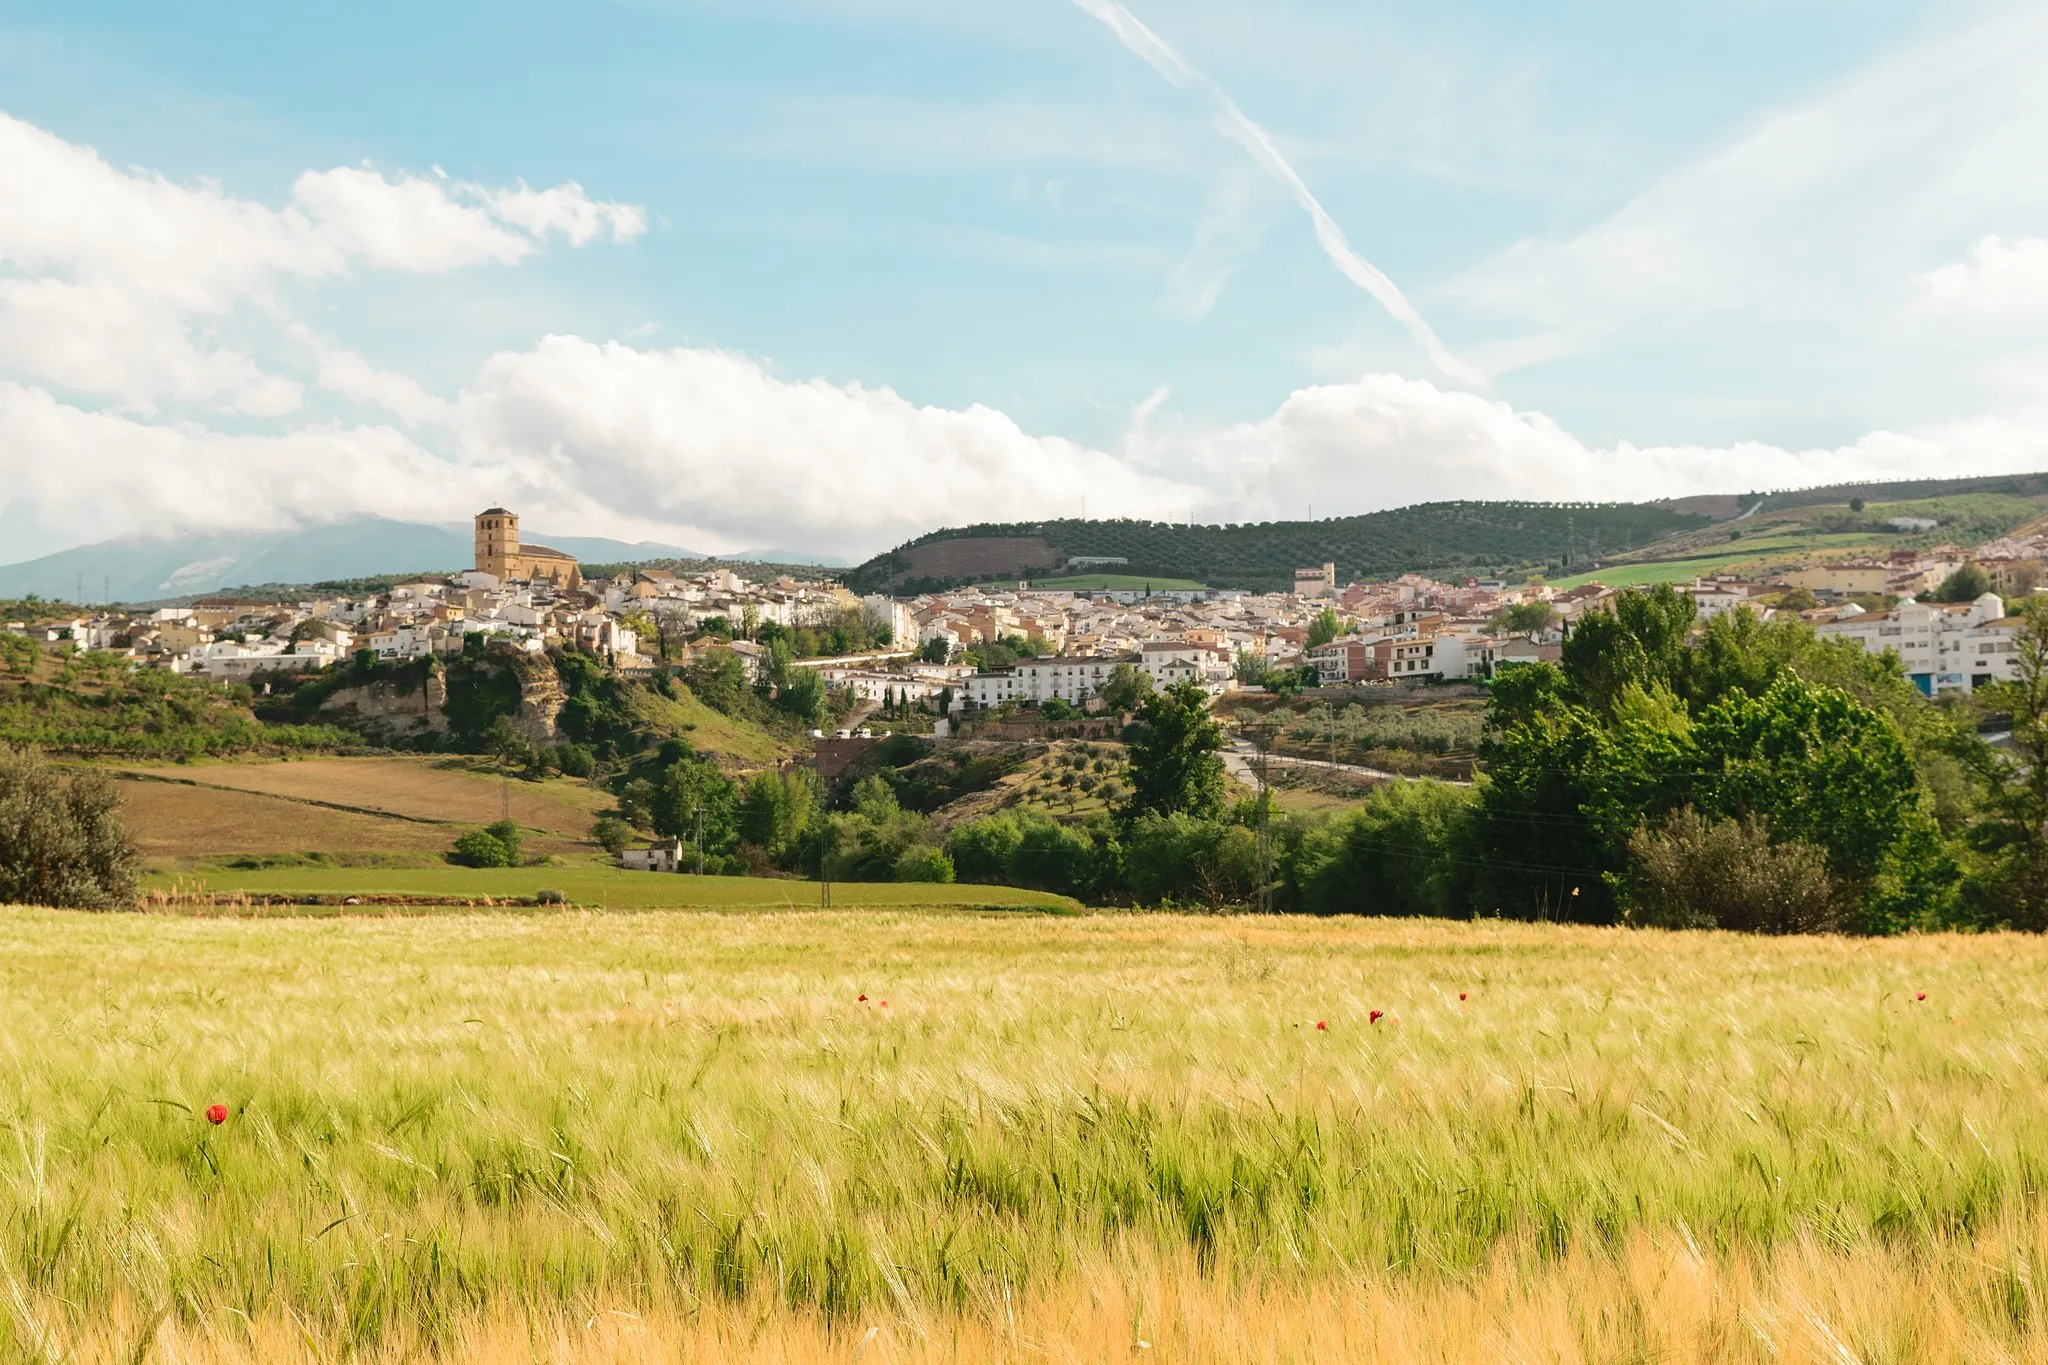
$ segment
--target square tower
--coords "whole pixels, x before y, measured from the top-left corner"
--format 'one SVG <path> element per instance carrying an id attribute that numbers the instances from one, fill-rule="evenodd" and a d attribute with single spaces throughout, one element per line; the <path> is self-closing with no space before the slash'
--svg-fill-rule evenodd
<path id="1" fill-rule="evenodd" d="M 475 516 L 475 569 L 503 580 L 511 576 L 510 561 L 520 553 L 518 516 L 501 507 L 493 507 Z"/>

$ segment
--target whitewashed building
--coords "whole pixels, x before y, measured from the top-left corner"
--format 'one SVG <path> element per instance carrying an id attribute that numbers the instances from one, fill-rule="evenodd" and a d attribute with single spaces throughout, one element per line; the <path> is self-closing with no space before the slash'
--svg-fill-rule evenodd
<path id="1" fill-rule="evenodd" d="M 1888 613 L 1859 613 L 1817 626 L 1820 636 L 1854 640 L 1872 655 L 1895 649 L 1907 677 L 1928 696 L 1950 691 L 1971 692 L 1977 687 L 2013 678 L 2013 644 L 2022 620 L 2005 615 L 2004 604 L 1996 594 L 1987 593 L 1966 604 L 1923 603 L 1909 597 Z"/>

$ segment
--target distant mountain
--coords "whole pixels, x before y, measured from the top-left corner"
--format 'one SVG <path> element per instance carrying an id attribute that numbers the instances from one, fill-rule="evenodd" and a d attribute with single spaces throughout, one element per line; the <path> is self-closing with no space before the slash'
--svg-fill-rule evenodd
<path id="1" fill-rule="evenodd" d="M 0 568 L 0 599 L 33 595 L 62 600 L 141 602 L 261 584 L 300 584 L 368 577 L 457 571 L 474 565 L 473 537 L 469 530 L 377 519 L 310 525 L 289 531 L 157 539 L 134 537 L 83 546 Z M 592 562 L 613 563 L 702 556 L 682 547 L 531 531 L 524 538 Z"/>

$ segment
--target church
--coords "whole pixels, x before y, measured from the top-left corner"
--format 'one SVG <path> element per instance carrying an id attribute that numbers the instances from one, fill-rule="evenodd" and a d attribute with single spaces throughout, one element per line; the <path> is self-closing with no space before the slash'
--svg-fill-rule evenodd
<path id="1" fill-rule="evenodd" d="M 519 537 L 519 516 L 501 507 L 493 507 L 475 516 L 475 568 L 504 582 L 513 579 L 551 583 L 560 591 L 580 591 L 582 582 L 577 560 L 572 556 L 544 546 L 521 544 Z"/>

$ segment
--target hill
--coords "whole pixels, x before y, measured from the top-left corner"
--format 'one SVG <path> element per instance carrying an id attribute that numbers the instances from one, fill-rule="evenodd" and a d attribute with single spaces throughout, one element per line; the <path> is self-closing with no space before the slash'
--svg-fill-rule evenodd
<path id="1" fill-rule="evenodd" d="M 255 585 L 294 585 L 409 574 L 458 571 L 474 563 L 474 546 L 470 530 L 371 518 L 316 524 L 273 532 L 157 538 L 131 537 L 82 546 L 16 564 L 0 565 L 0 598 L 28 596 L 139 602 Z M 673 546 L 554 534 L 536 530 L 529 537 L 587 561 L 634 562 L 667 558 L 695 559 L 699 552 Z"/>
<path id="2" fill-rule="evenodd" d="M 1025 524 L 988 524 L 935 531 L 868 561 L 848 573 L 847 582 L 856 591 L 918 592 L 979 580 L 1056 578 L 1075 559 L 1099 561 L 1072 567 L 1107 570 L 1123 576 L 1192 580 L 1220 587 L 1272 590 L 1289 588 L 1295 568 L 1335 562 L 1340 580 L 1380 577 L 1412 571 L 1484 576 L 1513 570 L 1558 569 L 1643 546 L 1672 533 L 1712 525 L 1713 516 L 1662 505 L 1461 501 L 1436 503 L 1327 520 L 1211 525 L 1189 525 L 1131 520 L 1064 520 Z"/>

